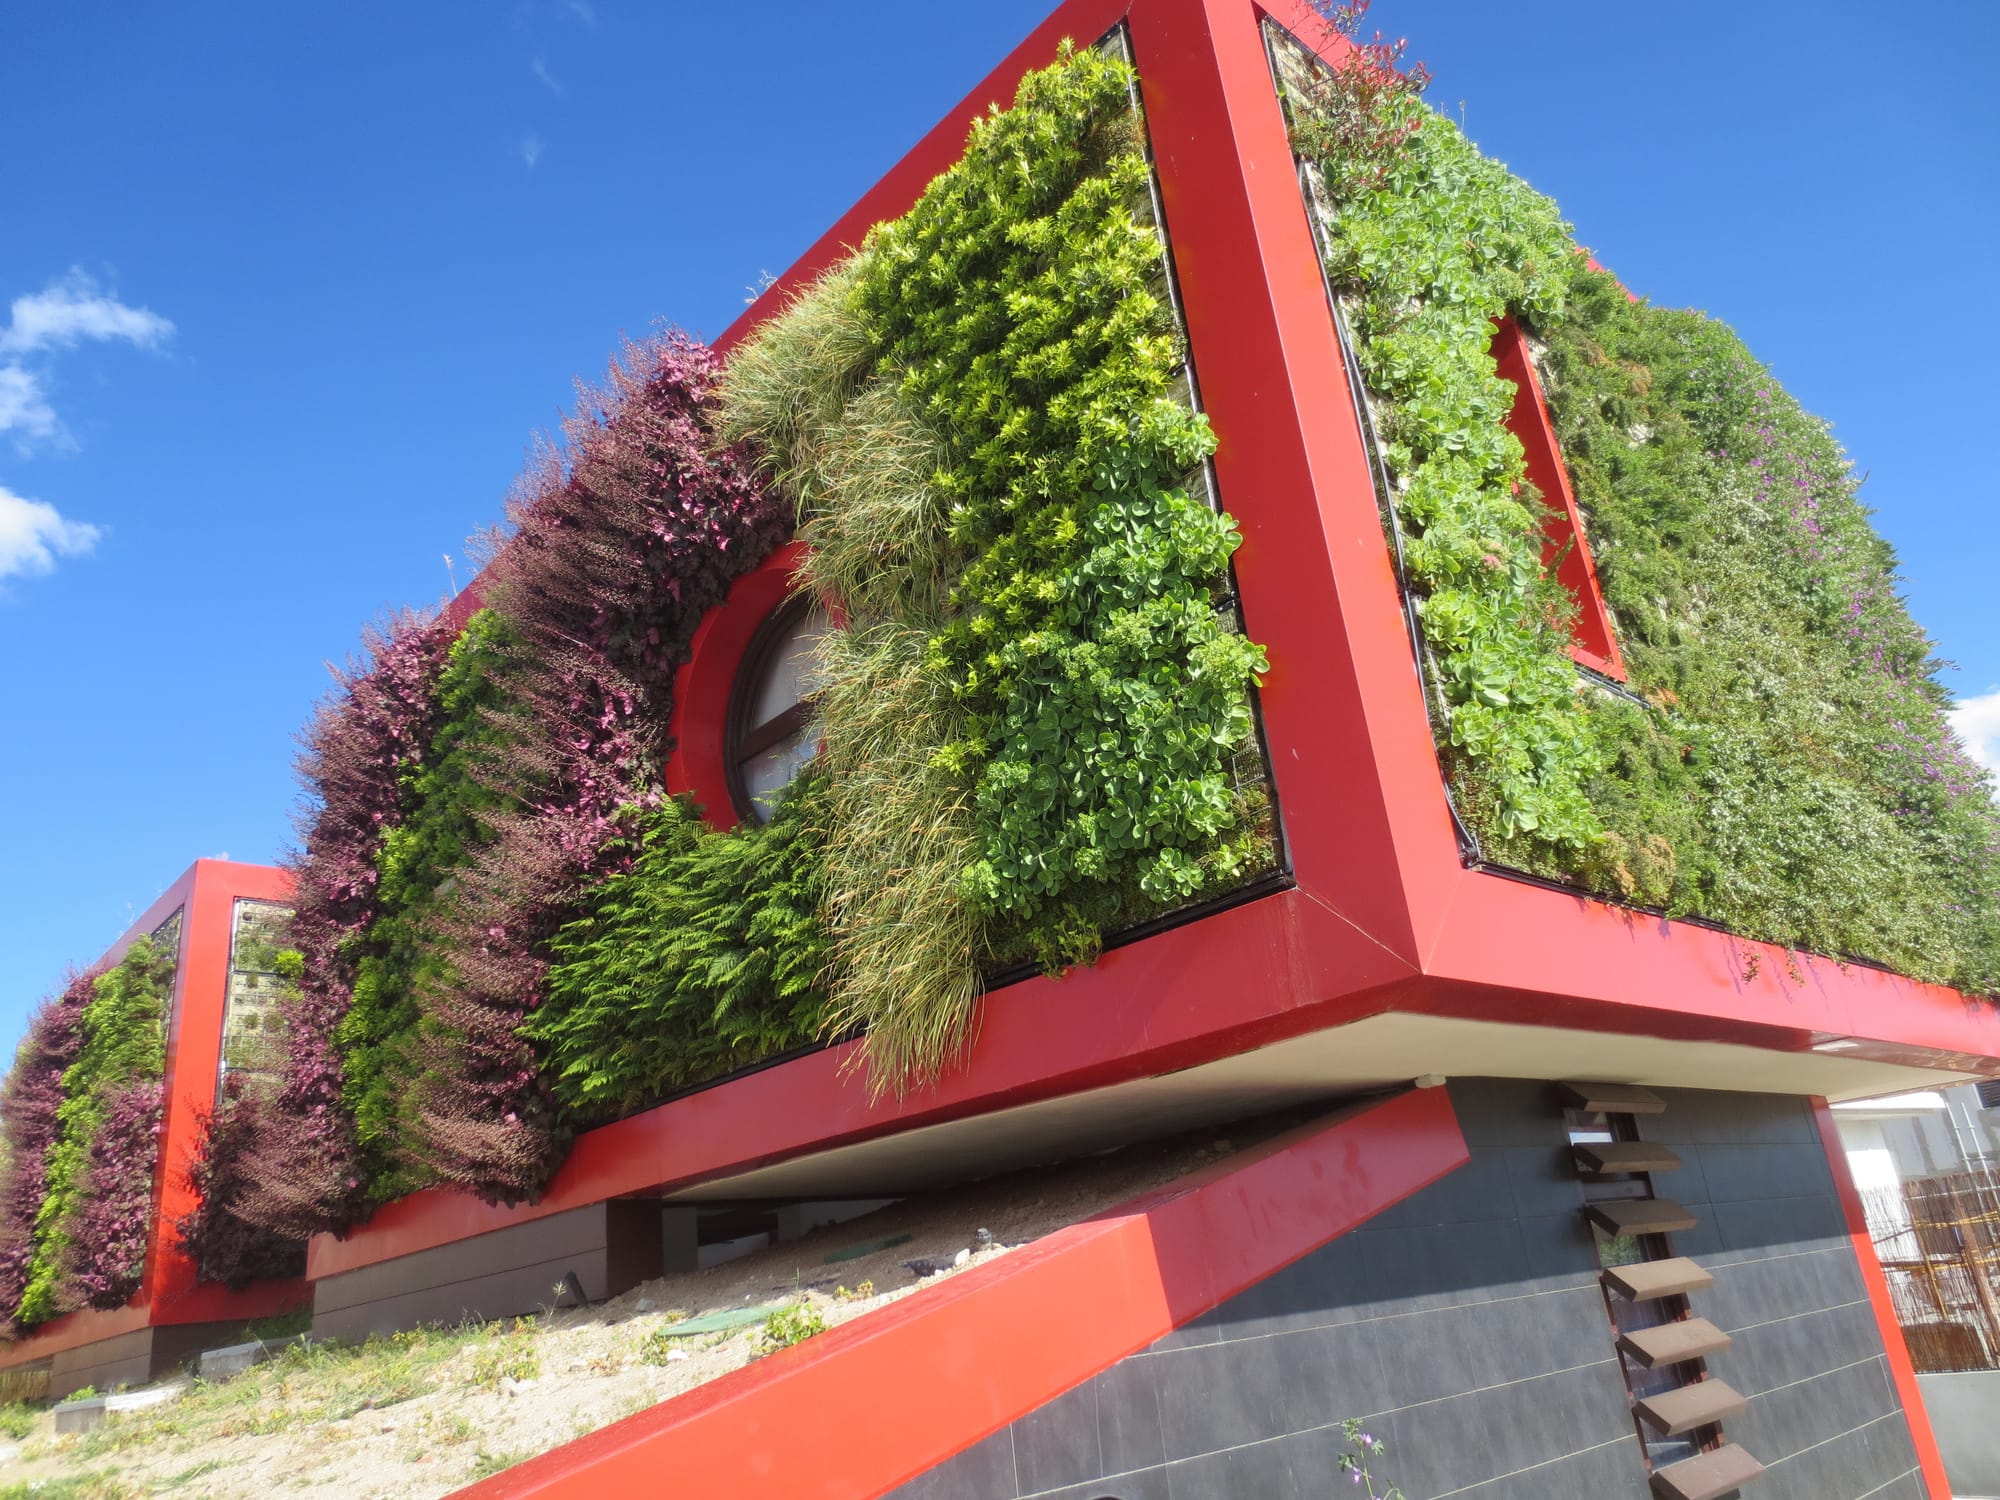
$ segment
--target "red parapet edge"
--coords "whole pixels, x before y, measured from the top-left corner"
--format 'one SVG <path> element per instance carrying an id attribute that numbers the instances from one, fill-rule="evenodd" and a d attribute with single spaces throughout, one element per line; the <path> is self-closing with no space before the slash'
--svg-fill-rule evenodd
<path id="1" fill-rule="evenodd" d="M 1883 1269 L 1875 1253 L 1862 1202 L 1854 1184 L 1836 1122 L 1825 1098 L 1812 1099 L 1816 1123 L 1883 1345 L 1893 1384 L 1905 1414 L 1930 1500 L 1951 1500 L 1953 1493 Z"/>
<path id="2" fill-rule="evenodd" d="M 668 1475 L 676 1492 L 744 1500 L 865 1500 L 893 1489 L 1461 1166 L 1469 1155 L 1444 1089 L 1412 1091 L 1288 1134 L 1097 1218 L 1067 1229 L 457 1493 L 480 1500 L 582 1500 L 655 1493 Z"/>
<path id="3" fill-rule="evenodd" d="M 646 1194 L 720 1177 L 799 1154 L 1104 1085 L 1151 1076 L 1377 1011 L 1413 970 L 1294 890 L 1278 893 L 1110 952 L 1095 965 L 1060 979 L 1031 979 L 986 997 L 973 1059 L 923 1090 L 875 1098 L 850 1066 L 854 1044 L 844 1044 L 718 1084 L 583 1134 L 537 1203 L 498 1208 L 448 1188 L 431 1188 L 385 1205 L 345 1240 L 317 1235 L 309 1248 L 308 1276 L 317 1279 L 618 1196 Z"/>

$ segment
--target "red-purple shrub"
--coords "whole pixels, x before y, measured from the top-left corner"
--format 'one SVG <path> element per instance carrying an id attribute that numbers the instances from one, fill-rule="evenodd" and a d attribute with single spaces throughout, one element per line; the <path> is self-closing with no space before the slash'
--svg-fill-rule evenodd
<path id="1" fill-rule="evenodd" d="M 376 915 L 377 850 L 383 836 L 406 812 L 404 773 L 430 742 L 436 716 L 432 690 L 450 641 L 440 624 L 404 614 L 367 638 L 368 666 L 342 674 L 303 735 L 299 772 L 308 800 L 301 850 L 290 863 L 297 884 L 290 940 L 305 958 L 300 993 L 287 1012 L 287 1051 L 280 1083 L 246 1151 L 238 1197 L 226 1207 L 245 1222 L 298 1241 L 316 1232 L 345 1230 L 362 1210 L 364 1186 L 350 1117 L 342 1100 L 342 1071 L 334 1035 L 350 1001 L 358 939 Z"/>
<path id="2" fill-rule="evenodd" d="M 268 1094 L 252 1087 L 241 1072 L 227 1074 L 216 1111 L 203 1121 L 201 1137 L 187 1181 L 199 1200 L 195 1208 L 175 1223 L 184 1253 L 194 1262 L 199 1278 L 240 1290 L 256 1280 L 302 1275 L 304 1268 L 304 1244 L 246 1221 L 235 1209 L 245 1196 L 252 1148 L 268 1128 L 262 1116 L 271 1107 Z"/>
<path id="3" fill-rule="evenodd" d="M 509 505 L 515 531 L 489 569 L 486 597 L 519 640 L 507 754 L 483 772 L 513 811 L 492 818 L 493 837 L 460 878 L 451 925 L 454 970 L 425 1003 L 432 1044 L 421 1094 L 433 1164 L 445 1178 L 499 1203 L 533 1197 L 561 1157 L 564 1130 L 519 1025 L 541 1001 L 547 938 L 575 912 L 579 889 L 618 864 L 634 816 L 660 800 L 674 677 L 702 614 L 789 532 L 790 508 L 758 482 L 746 450 L 715 447 L 705 424 L 720 364 L 709 348 L 677 333 L 646 345 L 627 345 L 602 391 L 586 393 L 564 428 L 565 448 L 545 451 Z"/>
<path id="4" fill-rule="evenodd" d="M 130 1084 L 108 1097 L 103 1121 L 91 1143 L 81 1204 L 72 1223 L 65 1267 L 71 1287 L 90 1308 L 113 1309 L 123 1306 L 139 1288 L 145 1267 L 164 1093 L 162 1081 L 152 1077 Z"/>
<path id="5" fill-rule="evenodd" d="M 57 1135 L 62 1075 L 74 1063 L 82 1045 L 81 1017 L 94 993 L 95 979 L 101 967 L 73 975 L 59 992 L 45 1001 L 34 1013 L 0 1095 L 0 1130 L 6 1142 L 6 1169 L 0 1180 L 0 1317 L 9 1336 L 20 1331 L 12 1318 L 26 1287 L 29 1263 L 34 1253 L 33 1224 L 46 1192 L 47 1151 Z"/>

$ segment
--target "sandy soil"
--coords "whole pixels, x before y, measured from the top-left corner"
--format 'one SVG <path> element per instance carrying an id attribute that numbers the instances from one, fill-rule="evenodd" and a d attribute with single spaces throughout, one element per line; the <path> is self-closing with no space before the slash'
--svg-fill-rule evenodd
<path id="1" fill-rule="evenodd" d="M 421 1331 L 348 1349 L 300 1349 L 224 1384 L 193 1383 L 177 1403 L 112 1419 L 100 1432 L 58 1439 L 46 1413 L 12 1459 L 0 1463 L 0 1500 L 37 1481 L 68 1480 L 46 1492 L 79 1500 L 162 1493 L 247 1500 L 295 1489 L 325 1496 L 429 1500 L 741 1367 L 763 1353 L 761 1325 L 665 1342 L 654 1335 L 680 1320 L 748 1306 L 804 1303 L 831 1327 L 850 1321 L 1192 1171 L 1236 1148 L 1213 1136 L 1137 1147 L 1078 1163 L 1011 1175 L 898 1203 L 710 1270 L 660 1278 L 601 1305 L 453 1330 Z M 827 1253 L 908 1233 L 909 1241 L 829 1265 Z M 919 1258 L 950 1267 L 921 1279 L 902 1264 Z"/>

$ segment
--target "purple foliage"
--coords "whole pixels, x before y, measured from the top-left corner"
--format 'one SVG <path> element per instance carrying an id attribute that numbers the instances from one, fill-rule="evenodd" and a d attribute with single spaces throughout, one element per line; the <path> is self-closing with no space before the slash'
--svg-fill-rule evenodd
<path id="1" fill-rule="evenodd" d="M 19 1333 L 12 1316 L 21 1301 L 33 1252 L 33 1226 L 46 1191 L 47 1152 L 56 1137 L 62 1075 L 75 1061 L 83 1043 L 81 1015 L 94 994 L 94 982 L 102 967 L 75 974 L 34 1013 L 0 1096 L 0 1127 L 7 1144 L 7 1169 L 0 1181 L 0 1315 L 9 1333 Z"/>
<path id="2" fill-rule="evenodd" d="M 118 1090 L 107 1099 L 104 1119 L 91 1144 L 80 1206 L 72 1225 L 66 1268 L 71 1284 L 89 1307 L 109 1310 L 123 1306 L 139 1288 L 143 1274 L 151 1220 L 164 1087 L 160 1079 L 147 1079 Z"/>
<path id="3" fill-rule="evenodd" d="M 509 753 L 484 773 L 513 810 L 493 818 L 492 839 L 461 877 L 451 924 L 454 974 L 425 1003 L 443 1047 L 428 1062 L 422 1102 L 433 1163 L 443 1176 L 495 1202 L 533 1197 L 558 1162 L 565 1141 L 553 1103 L 538 1079 L 538 1060 L 516 1030 L 542 999 L 543 943 L 572 912 L 578 889 L 616 865 L 615 848 L 636 812 L 660 800 L 674 677 L 703 612 L 722 600 L 731 581 L 760 562 L 789 531 L 791 509 L 756 479 L 752 455 L 740 448 L 716 449 L 704 423 L 721 366 L 711 349 L 677 333 L 647 345 L 628 345 L 601 392 L 587 394 L 564 428 L 565 451 L 545 453 L 509 507 L 516 530 L 491 567 L 487 600 L 512 627 L 520 647 Z"/>
<path id="4" fill-rule="evenodd" d="M 245 1221 L 236 1210 L 248 1184 L 247 1171 L 253 1146 L 265 1133 L 264 1115 L 271 1105 L 267 1091 L 249 1087 L 242 1072 L 226 1076 L 217 1110 L 203 1123 L 202 1139 L 188 1177 L 198 1205 L 175 1224 L 185 1253 L 195 1264 L 199 1278 L 240 1290 L 256 1280 L 301 1275 L 304 1269 L 304 1244 Z"/>
<path id="5" fill-rule="evenodd" d="M 406 614 L 367 638 L 367 669 L 340 674 L 337 688 L 319 707 L 306 732 L 298 770 L 312 809 L 302 829 L 303 847 L 291 863 L 297 886 L 290 940 L 304 957 L 304 980 L 287 1017 L 287 1049 L 282 1078 L 238 1177 L 240 1196 L 227 1207 L 245 1221 L 296 1241 L 321 1231 L 343 1232 L 362 1210 L 363 1185 L 351 1118 L 342 1101 L 342 1071 L 334 1034 L 352 999 L 354 942 L 375 917 L 376 855 L 382 837 L 405 813 L 403 772 L 428 746 L 437 716 L 432 690 L 450 644 L 447 632 L 436 623 Z"/>

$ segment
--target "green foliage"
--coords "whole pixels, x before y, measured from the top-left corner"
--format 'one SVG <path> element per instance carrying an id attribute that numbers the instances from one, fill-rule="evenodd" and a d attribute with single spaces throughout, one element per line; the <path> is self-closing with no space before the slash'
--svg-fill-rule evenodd
<path id="1" fill-rule="evenodd" d="M 471 1381 L 482 1387 L 497 1388 L 503 1379 L 525 1382 L 538 1378 L 542 1370 L 542 1352 L 531 1335 L 535 1329 L 532 1322 L 517 1321 L 510 1329 L 495 1323 L 488 1339 L 474 1348 L 470 1368 Z"/>
<path id="2" fill-rule="evenodd" d="M 1914 976 L 1986 991 L 2000 990 L 2000 824 L 1984 780 L 1949 735 L 1928 642 L 1901 605 L 1892 551 L 1871 529 L 1844 456 L 1821 423 L 1798 408 L 1728 328 L 1695 314 L 1632 304 L 1607 276 L 1577 269 L 1566 315 L 1545 326 L 1550 399 L 1578 491 L 1593 520 L 1603 585 L 1634 675 L 1655 707 L 1603 702 L 1593 712 L 1610 761 L 1589 788 L 1606 830 L 1595 861 L 1580 870 L 1600 886 L 1816 952 L 1865 955 Z"/>
<path id="3" fill-rule="evenodd" d="M 818 1311 L 808 1303 L 794 1303 L 777 1309 L 766 1319 L 759 1334 L 758 1347 L 760 1353 L 768 1353 L 793 1346 L 825 1331 L 828 1326 Z"/>
<path id="4" fill-rule="evenodd" d="M 825 1014 L 826 996 L 819 982 L 827 958 L 824 932 L 816 917 L 824 893 L 820 834 L 825 777 L 811 769 L 789 788 L 767 824 L 717 834 L 683 801 L 670 801 L 645 815 L 629 870 L 608 877 L 587 895 L 585 914 L 563 927 L 551 942 L 545 1001 L 522 1030 L 541 1049 L 550 1086 L 564 1106 L 586 1122 L 615 1118 L 677 1087 L 714 1078 L 812 1038 Z"/>
<path id="5" fill-rule="evenodd" d="M 359 939 L 351 1004 L 335 1033 L 343 1064 L 343 1092 L 367 1166 L 369 1197 L 378 1202 L 398 1197 L 428 1181 L 415 1112 L 422 1091 L 411 1083 L 424 1073 L 421 1016 L 424 989 L 448 973 L 449 949 L 440 931 L 455 873 L 487 838 L 484 819 L 502 802 L 478 776 L 480 765 L 504 743 L 505 674 L 510 641 L 503 621 L 489 609 L 474 613 L 453 646 L 435 687 L 440 719 L 429 743 L 401 771 L 407 816 L 385 833 L 377 854 L 376 917 Z"/>
<path id="6" fill-rule="evenodd" d="M 0 1403 L 0 1435 L 18 1442 L 26 1439 L 33 1431 L 36 1419 L 47 1408 L 46 1403 L 12 1401 Z"/>
<path id="7" fill-rule="evenodd" d="M 1248 696 L 1264 654 L 1232 629 L 1225 606 L 1236 527 L 1183 488 L 1214 445 L 1206 421 L 1183 405 L 1182 350 L 1162 284 L 1162 245 L 1148 213 L 1148 176 L 1124 62 L 1084 51 L 1024 80 L 1014 107 L 977 122 L 961 162 L 939 177 L 907 215 L 873 233 L 855 295 L 906 403 L 949 442 L 933 480 L 965 564 L 952 589 L 954 612 L 932 640 L 930 660 L 966 709 L 964 733 L 939 748 L 938 761 L 972 790 L 980 850 L 963 877 L 968 899 L 1006 932 L 1006 944 L 1051 966 L 1090 959 L 1107 928 L 1238 879 L 1258 856 L 1253 819 L 1234 789 L 1233 758 L 1253 729 Z"/>
<path id="8" fill-rule="evenodd" d="M 962 734 L 966 715 L 944 676 L 929 667 L 930 633 L 920 624 L 856 621 L 821 644 L 826 680 L 819 702 L 829 815 L 824 912 L 836 943 L 830 1030 L 866 1029 L 867 1068 L 877 1089 L 924 1075 L 962 1048 L 970 1033 L 982 964 L 990 953 L 985 921 L 966 896 L 965 877 L 980 849 L 972 800 L 960 778 L 940 762 L 937 749 Z"/>
<path id="9" fill-rule="evenodd" d="M 1273 844 L 1253 744 L 1250 692 L 1264 655 L 1235 630 L 1227 587 L 1237 528 L 1186 489 L 1214 445 L 1205 421 L 1190 409 L 1126 64 L 1095 52 L 1065 53 L 1056 65 L 1023 81 L 1014 107 L 976 122 L 962 160 L 734 356 L 722 395 L 728 433 L 760 442 L 775 476 L 798 501 L 810 584 L 848 620 L 823 648 L 820 714 L 828 774 L 827 917 L 835 942 L 833 1026 L 862 1028 L 875 1084 L 897 1086 L 932 1074 L 968 1037 L 982 969 L 1025 956 L 1052 968 L 1093 958 L 1107 932 L 1236 881 L 1271 862 Z"/>
<path id="10" fill-rule="evenodd" d="M 652 1329 L 639 1343 L 638 1356 L 642 1363 L 657 1367 L 662 1367 L 674 1361 L 674 1350 L 682 1347 L 674 1335 L 672 1323 Z"/>
<path id="11" fill-rule="evenodd" d="M 105 1121 L 111 1096 L 139 1081 L 161 1078 L 165 1063 L 165 1022 L 178 961 L 177 927 L 158 944 L 144 935 L 133 942 L 117 965 L 96 979 L 93 996 L 82 1015 L 83 1046 L 62 1080 L 63 1101 L 57 1110 L 58 1135 L 49 1148 L 46 1193 L 36 1215 L 33 1252 L 17 1316 L 25 1326 L 41 1322 L 69 1309 L 64 1284 L 73 1220 L 82 1208 L 92 1143 Z"/>
<path id="12" fill-rule="evenodd" d="M 1395 1485 L 1379 1479 L 1372 1471 L 1373 1464 L 1387 1454 L 1387 1445 L 1373 1436 L 1359 1419 L 1349 1418 L 1341 1423 L 1344 1448 L 1338 1457 L 1338 1472 L 1349 1477 L 1350 1486 L 1358 1487 L 1369 1500 L 1406 1500 L 1404 1493 Z"/>
<path id="13" fill-rule="evenodd" d="M 1347 306 L 1364 375 L 1383 412 L 1384 456 L 1397 482 L 1408 573 L 1444 702 L 1439 741 L 1469 821 L 1500 839 L 1579 857 L 1595 845 L 1600 823 L 1584 789 L 1601 757 L 1567 654 L 1572 604 L 1542 569 L 1541 512 L 1521 492 L 1525 476 L 1521 446 L 1503 424 L 1514 394 L 1489 355 L 1493 319 L 1509 311 L 1546 316 L 1560 309 L 1571 255 L 1566 228 L 1553 206 L 1479 154 L 1454 126 L 1404 94 L 1387 94 L 1378 107 L 1417 129 L 1390 131 L 1389 158 L 1355 162 L 1351 131 L 1330 128 L 1351 80 L 1344 74 L 1323 80 L 1325 107 L 1299 109 L 1295 129 L 1299 150 L 1320 166 L 1336 207 L 1327 267 Z"/>
<path id="14" fill-rule="evenodd" d="M 1359 360 L 1380 417 L 1424 639 L 1440 693 L 1438 743 L 1461 810 L 1490 858 L 1791 946 L 1882 960 L 1907 973 L 1983 991 L 2000 987 L 2000 831 L 1987 782 L 1949 732 L 1928 645 L 1897 599 L 1893 555 L 1869 527 L 1849 467 L 1822 424 L 1801 411 L 1722 324 L 1633 301 L 1577 252 L 1555 209 L 1404 90 L 1363 89 L 1346 73 L 1321 75 L 1295 99 L 1295 141 L 1331 194 L 1327 266 L 1352 323 Z M 1638 702 L 1586 687 L 1568 658 L 1574 603 L 1543 569 L 1542 518 L 1504 418 L 1515 396 L 1489 357 L 1492 320 L 1511 312 L 1529 327 Z M 1380 129 L 1355 126 L 1356 99 L 1375 112 Z"/>

